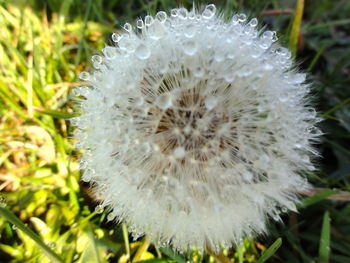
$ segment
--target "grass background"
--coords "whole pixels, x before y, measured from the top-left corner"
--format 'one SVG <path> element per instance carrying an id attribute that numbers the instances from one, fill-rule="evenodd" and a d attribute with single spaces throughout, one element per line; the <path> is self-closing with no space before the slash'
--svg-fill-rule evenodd
<path id="1" fill-rule="evenodd" d="M 306 0 L 301 23 L 292 23 L 302 10 L 296 8 L 297 0 L 249 0 L 195 1 L 204 4 L 215 2 L 228 16 L 235 12 L 245 12 L 251 17 L 256 16 L 269 29 L 277 31 L 282 42 L 296 51 L 296 59 L 303 70 L 310 73 L 309 78 L 314 84 L 315 104 L 320 116 L 324 118 L 321 127 L 325 135 L 319 147 L 322 155 L 318 165 L 319 171 L 306 175 L 316 188 L 315 192 L 304 198 L 298 212 L 284 216 L 284 223 L 271 223 L 271 235 L 254 239 L 245 239 L 241 246 L 217 255 L 201 254 L 194 249 L 181 257 L 168 249 L 155 247 L 147 239 L 129 240 L 126 225 L 116 225 L 107 221 L 105 213 L 97 214 L 94 210 L 97 204 L 91 196 L 88 186 L 79 181 L 80 176 L 77 166 L 78 153 L 74 151 L 70 137 L 72 129 L 67 120 L 73 113 L 69 90 L 78 85 L 77 75 L 89 67 L 89 58 L 110 42 L 111 33 L 117 31 L 124 22 L 131 21 L 148 13 L 155 14 L 157 10 L 168 10 L 180 3 L 190 8 L 193 1 L 153 0 L 112 0 L 108 1 L 96 0 L 27 0 L 0 0 L 0 215 L 0 262 L 50 262 L 48 255 L 52 262 L 121 262 L 147 260 L 151 262 L 210 262 L 230 260 L 234 262 L 350 262 L 350 149 L 350 0 Z"/>

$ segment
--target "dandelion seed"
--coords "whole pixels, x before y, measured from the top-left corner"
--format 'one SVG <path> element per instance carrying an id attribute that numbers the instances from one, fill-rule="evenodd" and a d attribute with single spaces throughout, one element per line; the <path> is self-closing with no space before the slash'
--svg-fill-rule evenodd
<path id="1" fill-rule="evenodd" d="M 202 250 L 208 246 L 215 250 L 222 244 L 238 244 L 243 237 L 266 233 L 266 220 L 280 220 L 279 213 L 294 210 L 298 198 L 296 192 L 309 190 L 310 186 L 298 172 L 314 169 L 311 157 L 318 153 L 313 146 L 320 134 L 315 125 L 319 120 L 308 99 L 309 85 L 305 80 L 306 75 L 297 71 L 293 65 L 290 51 L 278 45 L 276 32 L 270 31 L 261 32 L 256 18 L 249 20 L 245 14 L 234 15 L 227 23 L 217 13 L 215 5 L 209 5 L 202 10 L 173 9 L 169 15 L 162 11 L 158 12 L 155 18 L 148 16 L 137 22 L 135 27 L 125 23 L 123 33 L 111 35 L 115 46 L 107 46 L 101 55 L 92 57 L 95 71 L 81 73 L 80 78 L 89 82 L 91 87 L 75 91 L 82 112 L 81 116 L 71 120 L 79 128 L 74 132 L 80 147 L 86 150 L 79 161 L 84 180 L 92 183 L 96 195 L 104 198 L 103 203 L 96 207 L 96 213 L 111 211 L 107 219 L 126 222 L 135 236 L 146 235 L 162 244 L 171 244 L 175 249 L 182 250 L 195 246 Z"/>

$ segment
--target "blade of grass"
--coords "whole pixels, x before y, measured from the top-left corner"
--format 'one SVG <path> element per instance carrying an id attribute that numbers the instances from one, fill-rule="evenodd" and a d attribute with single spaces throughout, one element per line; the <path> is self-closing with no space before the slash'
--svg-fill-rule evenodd
<path id="1" fill-rule="evenodd" d="M 128 259 L 129 260 L 131 259 L 130 246 L 128 232 L 127 227 L 125 223 L 123 223 L 122 226 L 123 237 L 124 239 L 125 247 Z"/>
<path id="2" fill-rule="evenodd" d="M 327 263 L 329 262 L 330 252 L 330 222 L 329 211 L 324 212 L 323 221 L 320 239 L 319 254 L 319 262 L 322 263 Z"/>
<path id="3" fill-rule="evenodd" d="M 290 34 L 289 41 L 289 46 L 292 52 L 293 56 L 295 56 L 297 51 L 298 40 L 299 36 L 302 19 L 304 7 L 304 0 L 297 0 L 294 17 Z"/>
<path id="4" fill-rule="evenodd" d="M 325 191 L 303 199 L 301 204 L 298 205 L 298 208 L 304 208 L 320 201 L 327 198 L 328 197 L 335 194 L 339 192 L 339 190 L 335 189 L 331 189 Z"/>
<path id="5" fill-rule="evenodd" d="M 350 103 L 350 97 L 346 99 L 340 103 L 336 105 L 327 111 L 322 114 L 320 114 L 320 117 L 325 117 L 329 116 L 329 114 L 333 113 L 333 112 L 347 104 Z"/>
<path id="6" fill-rule="evenodd" d="M 90 0 L 87 3 L 86 9 L 85 13 L 82 27 L 81 32 L 81 37 L 78 49 L 76 58 L 75 59 L 75 65 L 77 68 L 78 64 L 81 62 L 82 50 L 83 52 L 82 48 L 85 48 L 86 50 L 85 32 L 87 28 L 88 20 L 90 14 L 92 3 L 92 1 Z"/>
<path id="7" fill-rule="evenodd" d="M 244 244 L 242 244 L 238 246 L 237 249 L 238 257 L 238 261 L 239 263 L 243 263 L 244 257 Z"/>
<path id="8" fill-rule="evenodd" d="M 28 70 L 26 88 L 27 86 L 27 110 L 29 118 L 33 118 L 33 56 L 30 55 L 28 58 Z"/>
<path id="9" fill-rule="evenodd" d="M 139 260 L 143 258 L 142 257 L 147 250 L 150 244 L 150 239 L 146 236 L 144 239 L 143 243 L 141 245 L 138 249 L 132 261 L 132 262 L 136 262 L 141 261 Z"/>
<path id="10" fill-rule="evenodd" d="M 307 30 L 310 31 L 321 29 L 326 27 L 337 26 L 350 24 L 350 19 L 340 19 L 342 20 L 330 21 L 332 22 L 323 23 L 307 27 Z"/>
<path id="11" fill-rule="evenodd" d="M 282 244 L 282 239 L 280 238 L 278 238 L 268 249 L 263 252 L 261 256 L 258 260 L 257 263 L 262 263 L 266 261 L 275 254 L 278 249 Z"/>
<path id="12" fill-rule="evenodd" d="M 65 112 L 53 110 L 51 109 L 47 109 L 36 107 L 34 107 L 34 111 L 39 113 L 51 116 L 55 118 L 62 119 L 70 119 L 70 118 L 78 116 L 79 114 Z"/>
<path id="13" fill-rule="evenodd" d="M 312 60 L 306 71 L 309 72 L 313 69 L 319 58 L 323 53 L 325 50 L 327 46 L 327 44 L 323 44 L 321 47 L 321 48 L 318 49 L 317 53 Z"/>
<path id="14" fill-rule="evenodd" d="M 169 248 L 164 247 L 160 248 L 160 251 L 168 256 L 172 259 L 179 263 L 186 263 L 187 261 L 180 255 L 176 253 L 172 250 Z"/>
<path id="15" fill-rule="evenodd" d="M 63 262 L 58 255 L 53 252 L 41 239 L 38 235 L 29 228 L 26 226 L 24 224 L 20 219 L 7 209 L 2 207 L 0 207 L 0 214 L 19 229 L 22 231 L 32 239 L 43 251 L 48 258 L 54 263 L 63 263 Z"/>

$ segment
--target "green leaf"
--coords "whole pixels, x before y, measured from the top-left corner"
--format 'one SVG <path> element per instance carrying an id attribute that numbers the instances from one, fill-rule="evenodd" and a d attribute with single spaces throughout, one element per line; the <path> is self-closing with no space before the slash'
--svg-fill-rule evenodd
<path id="1" fill-rule="evenodd" d="M 164 248 L 160 248 L 159 250 L 168 256 L 172 259 L 179 263 L 186 263 L 187 261 L 180 255 L 176 253 L 172 250 L 169 248 L 162 247 Z"/>
<path id="2" fill-rule="evenodd" d="M 258 260 L 257 263 L 262 263 L 266 261 L 275 254 L 277 250 L 282 244 L 282 239 L 280 238 L 278 238 L 268 249 L 263 252 L 261 256 Z"/>
<path id="3" fill-rule="evenodd" d="M 322 227 L 320 239 L 319 254 L 319 261 L 323 263 L 327 263 L 329 262 L 330 250 L 330 220 L 329 213 L 327 210 L 324 214 L 323 218 L 323 222 Z"/>
<path id="4" fill-rule="evenodd" d="M 31 238 L 43 251 L 48 258 L 54 263 L 63 263 L 63 262 L 58 255 L 53 252 L 41 239 L 38 235 L 29 228 L 23 224 L 23 223 L 20 219 L 7 209 L 2 207 L 0 207 L 0 215 L 1 215 L 7 219 L 7 220 L 18 228 Z"/>

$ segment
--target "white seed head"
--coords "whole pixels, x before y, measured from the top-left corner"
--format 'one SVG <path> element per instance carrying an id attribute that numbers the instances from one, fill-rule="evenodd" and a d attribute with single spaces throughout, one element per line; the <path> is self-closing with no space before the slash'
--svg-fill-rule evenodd
<path id="1" fill-rule="evenodd" d="M 115 46 L 106 46 L 101 55 L 92 57 L 95 70 L 79 74 L 82 80 L 90 82 L 90 87 L 79 87 L 75 91 L 82 115 L 71 120 L 78 128 L 75 132 L 79 147 L 85 150 L 80 161 L 84 181 L 91 182 L 97 195 L 103 197 L 105 201 L 96 209 L 101 213 L 103 207 L 110 212 L 109 220 L 117 220 L 126 222 L 136 237 L 144 233 L 161 244 L 171 244 L 175 249 L 182 250 L 195 246 L 202 249 L 209 245 L 213 250 L 221 244 L 229 245 L 238 243 L 243 236 L 265 233 L 268 218 L 279 220 L 280 211 L 294 210 L 298 192 L 307 190 L 310 186 L 298 173 L 315 169 L 309 159 L 317 153 L 313 146 L 320 134 L 315 125 L 319 120 L 308 99 L 309 86 L 305 81 L 305 74 L 298 72 L 293 65 L 290 51 L 278 45 L 275 31 L 259 31 L 255 17 L 249 21 L 244 14 L 234 15 L 227 23 L 216 12 L 215 5 L 208 5 L 202 12 L 181 8 L 171 10 L 170 14 L 160 11 L 155 17 L 147 16 L 134 25 L 124 24 L 124 33 L 111 35 Z"/>

